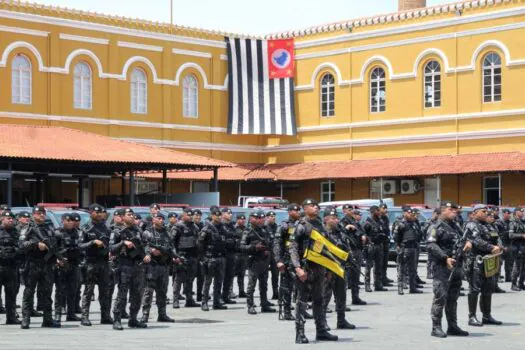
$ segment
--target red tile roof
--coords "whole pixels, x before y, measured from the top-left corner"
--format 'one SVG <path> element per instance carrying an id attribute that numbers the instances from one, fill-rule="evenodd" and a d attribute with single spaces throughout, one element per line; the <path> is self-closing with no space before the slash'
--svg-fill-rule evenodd
<path id="1" fill-rule="evenodd" d="M 104 136 L 77 130 L 60 127 L 9 125 L 0 125 L 0 158 L 25 159 L 38 159 L 77 162 L 153 164 L 168 168 L 193 167 L 232 167 L 231 163 L 191 154 L 124 141 L 114 139 Z"/>
<path id="2" fill-rule="evenodd" d="M 233 168 L 219 168 L 219 181 L 249 181 L 260 180 L 291 181 L 321 179 L 395 177 L 402 177 L 425 176 L 455 174 L 500 172 L 511 171 L 525 171 L 525 153 L 517 152 L 510 152 L 506 153 L 496 153 L 432 156 L 344 161 L 325 161 L 289 164 L 240 164 Z M 196 172 L 177 172 L 168 174 L 170 179 L 193 180 L 210 180 L 213 176 L 212 171 L 200 171 Z M 162 174 L 153 174 L 147 177 L 161 178 Z"/>

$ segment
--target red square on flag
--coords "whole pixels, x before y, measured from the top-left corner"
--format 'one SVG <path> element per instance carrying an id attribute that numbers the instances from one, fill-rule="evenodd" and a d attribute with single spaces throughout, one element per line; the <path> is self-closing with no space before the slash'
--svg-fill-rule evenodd
<path id="1" fill-rule="evenodd" d="M 268 40 L 268 50 L 269 72 L 269 78 L 288 78 L 294 76 L 294 39 L 287 39 L 285 40 Z"/>

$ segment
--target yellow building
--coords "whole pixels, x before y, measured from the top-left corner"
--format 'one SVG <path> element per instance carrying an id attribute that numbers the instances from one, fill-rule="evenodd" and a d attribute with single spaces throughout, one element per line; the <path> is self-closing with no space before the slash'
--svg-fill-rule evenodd
<path id="1" fill-rule="evenodd" d="M 525 77 L 525 0 L 476 0 L 448 5 L 402 11 L 398 13 L 348 21 L 285 33 L 272 34 L 268 38 L 295 38 L 297 136 L 235 136 L 226 134 L 228 108 L 226 34 L 12 1 L 0 1 L 0 122 L 61 126 L 80 129 L 117 138 L 172 148 L 238 163 L 275 164 L 293 164 L 320 161 L 358 161 L 413 157 L 415 163 L 428 156 L 454 156 L 487 153 L 486 163 L 497 162 L 508 153 L 519 153 L 525 144 L 525 104 L 521 84 Z M 264 177 L 265 184 L 246 182 L 260 178 L 236 178 L 221 188 L 227 204 L 240 192 L 281 194 L 280 183 L 285 182 L 284 196 L 296 200 L 308 195 L 321 199 L 361 198 L 381 195 L 405 202 L 434 204 L 436 198 L 447 198 L 468 204 L 476 200 L 514 205 L 525 203 L 525 195 L 520 192 L 523 176 L 512 167 L 495 171 L 481 167 L 473 174 L 456 172 L 436 177 L 424 172 L 405 177 L 393 174 L 360 178 L 327 174 L 323 179 L 313 175 L 294 182 L 291 178 Z M 400 194 L 401 180 L 416 180 L 425 189 Z M 187 179 L 173 182 L 172 191 L 186 191 L 191 186 Z M 378 184 L 394 180 L 395 193 L 378 189 Z M 243 190 L 239 189 L 237 181 L 243 182 Z"/>

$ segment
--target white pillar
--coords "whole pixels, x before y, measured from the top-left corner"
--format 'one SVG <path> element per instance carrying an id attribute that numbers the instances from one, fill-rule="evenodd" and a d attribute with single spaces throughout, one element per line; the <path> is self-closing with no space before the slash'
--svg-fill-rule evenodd
<path id="1" fill-rule="evenodd" d="M 280 196 L 282 199 L 284 194 L 283 187 L 283 182 L 281 182 L 280 185 Z"/>
<path id="2" fill-rule="evenodd" d="M 239 181 L 238 188 L 238 196 L 240 197 L 242 194 L 242 183 L 243 182 Z"/>
<path id="3" fill-rule="evenodd" d="M 437 176 L 437 181 L 436 200 L 437 208 L 439 208 L 441 204 L 441 177 L 439 176 Z"/>

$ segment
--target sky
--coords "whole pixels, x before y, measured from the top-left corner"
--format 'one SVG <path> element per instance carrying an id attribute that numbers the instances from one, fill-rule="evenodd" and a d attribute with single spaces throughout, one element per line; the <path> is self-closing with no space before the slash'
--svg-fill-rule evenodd
<path id="1" fill-rule="evenodd" d="M 207 29 L 213 29 L 242 34 L 265 34 L 296 29 L 300 29 L 331 22 L 347 20 L 397 11 L 398 0 L 172 0 L 173 4 L 173 12 L 174 24 Z M 170 0 L 32 0 L 33 2 L 109 14 L 169 23 L 170 19 Z M 456 2 L 455 0 L 427 0 L 427 6 L 431 6 Z"/>

